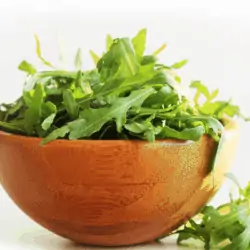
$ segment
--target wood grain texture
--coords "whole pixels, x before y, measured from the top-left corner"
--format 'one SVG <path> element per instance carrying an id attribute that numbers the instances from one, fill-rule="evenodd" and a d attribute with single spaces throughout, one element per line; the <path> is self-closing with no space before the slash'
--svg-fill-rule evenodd
<path id="1" fill-rule="evenodd" d="M 39 224 L 57 234 L 77 242 L 94 245 L 111 246 L 131 245 L 150 241 L 175 229 L 198 211 L 213 196 L 220 186 L 233 159 L 239 131 L 233 126 L 226 131 L 226 139 L 218 158 L 213 175 L 208 172 L 216 146 L 215 142 L 210 138 L 204 135 L 199 142 L 187 142 L 175 140 L 158 141 L 154 144 L 140 141 L 91 141 L 87 140 L 75 141 L 58 140 L 43 146 L 39 146 L 40 139 L 12 135 L 0 132 L 0 181 L 11 198 L 23 211 Z"/>

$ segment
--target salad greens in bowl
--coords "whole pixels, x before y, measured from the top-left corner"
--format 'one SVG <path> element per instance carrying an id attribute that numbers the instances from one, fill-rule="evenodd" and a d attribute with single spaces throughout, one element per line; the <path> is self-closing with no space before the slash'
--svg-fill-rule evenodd
<path id="1" fill-rule="evenodd" d="M 26 73 L 26 77 L 22 94 L 15 102 L 0 105 L 0 182 L 13 200 L 24 212 L 41 225 L 59 235 L 81 243 L 108 246 L 117 246 L 138 244 L 154 240 L 169 234 L 183 224 L 200 210 L 218 190 L 232 162 L 237 143 L 238 134 L 236 118 L 245 118 L 238 107 L 229 100 L 225 101 L 217 100 L 219 90 L 210 91 L 201 81 L 192 81 L 187 90 L 194 91 L 194 99 L 190 98 L 176 71 L 188 62 L 185 60 L 169 65 L 162 64 L 157 57 L 166 46 L 164 45 L 151 54 L 146 54 L 146 29 L 141 29 L 134 38 L 120 38 L 112 39 L 109 34 L 106 39 L 106 50 L 101 56 L 89 51 L 96 65 L 92 70 L 82 70 L 81 50 L 78 48 L 75 58 L 75 70 L 58 69 L 51 63 L 45 59 L 42 53 L 39 39 L 35 35 L 37 55 L 48 70 L 39 70 L 27 61 L 22 61 L 18 68 Z M 190 237 L 185 233 L 190 229 L 186 226 L 179 241 Z M 193 229 L 191 237 L 197 233 Z"/>
<path id="2" fill-rule="evenodd" d="M 162 64 L 157 60 L 157 56 L 166 46 L 161 47 L 152 54 L 144 54 L 146 46 L 146 29 L 142 29 L 133 39 L 125 38 L 112 39 L 110 35 L 107 36 L 107 51 L 100 57 L 90 51 L 96 65 L 94 69 L 83 71 L 81 63 L 81 50 L 77 51 L 75 58 L 75 71 L 57 69 L 43 57 L 38 37 L 36 36 L 37 55 L 49 70 L 39 71 L 32 65 L 26 61 L 21 62 L 19 69 L 27 73 L 24 89 L 21 98 L 10 104 L 1 104 L 0 115 L 0 126 L 1 130 L 33 137 L 43 137 L 42 144 L 60 138 L 64 138 L 72 140 L 81 139 L 143 139 L 151 142 L 161 139 L 174 138 L 182 140 L 189 140 L 198 141 L 203 134 L 210 135 L 215 141 L 219 141 L 224 125 L 229 117 L 242 116 L 238 106 L 232 104 L 231 100 L 225 101 L 216 100 L 218 89 L 211 92 L 199 81 L 194 81 L 190 84 L 190 88 L 195 89 L 196 93 L 192 101 L 185 95 L 180 78 L 175 71 L 185 65 L 187 60 L 180 61 L 169 66 Z M 199 102 L 202 96 L 205 101 Z"/>

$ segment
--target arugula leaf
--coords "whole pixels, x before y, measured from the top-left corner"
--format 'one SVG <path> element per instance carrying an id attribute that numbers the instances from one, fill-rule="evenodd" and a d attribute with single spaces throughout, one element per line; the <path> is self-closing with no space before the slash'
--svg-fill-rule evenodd
<path id="1" fill-rule="evenodd" d="M 167 44 L 164 44 L 154 52 L 153 55 L 157 55 L 163 51 L 164 49 L 165 51 L 166 45 Z"/>
<path id="2" fill-rule="evenodd" d="M 70 130 L 68 126 L 66 125 L 64 126 L 56 129 L 52 132 L 46 137 L 42 140 L 40 144 L 43 145 L 44 145 L 49 142 L 58 139 L 56 138 L 61 138 L 65 137 L 67 133 L 69 133 Z"/>
<path id="3" fill-rule="evenodd" d="M 139 134 L 144 132 L 148 129 L 148 125 L 146 123 L 142 124 L 144 123 L 132 122 L 134 123 L 125 124 L 124 127 L 128 130 L 134 133 Z"/>
<path id="4" fill-rule="evenodd" d="M 182 140 L 191 140 L 196 141 L 200 139 L 200 138 L 205 132 L 204 126 L 199 126 L 191 128 L 186 128 L 181 131 L 178 131 L 167 126 L 164 126 L 162 129 L 160 135 L 159 133 L 159 137 L 164 138 L 174 138 Z"/>
<path id="5" fill-rule="evenodd" d="M 92 134 L 101 129 L 104 124 L 113 119 L 115 119 L 118 132 L 121 132 L 122 128 L 126 121 L 126 113 L 130 107 L 140 107 L 145 99 L 154 91 L 151 87 L 145 91 L 144 89 L 135 91 L 131 93 L 128 97 L 117 98 L 110 107 L 106 107 L 97 109 L 93 109 L 89 108 L 81 112 L 80 116 L 82 119 L 73 122 L 69 124 L 70 132 L 69 138 L 72 139 L 84 138 L 88 137 Z"/>
<path id="6" fill-rule="evenodd" d="M 79 107 L 77 102 L 75 101 L 74 96 L 71 90 L 69 89 L 67 89 L 63 91 L 63 101 L 66 109 L 69 115 L 72 119 L 76 119 L 78 117 Z"/>
<path id="7" fill-rule="evenodd" d="M 90 50 L 90 54 L 95 64 L 97 65 L 100 59 L 100 58 L 94 51 Z"/>
<path id="8" fill-rule="evenodd" d="M 190 84 L 190 88 L 195 88 L 197 90 L 194 100 L 197 105 L 198 103 L 198 99 L 199 101 L 200 94 L 202 94 L 208 99 L 210 98 L 210 94 L 208 88 L 203 84 L 199 81 L 194 81 Z"/>
<path id="9" fill-rule="evenodd" d="M 210 101 L 217 97 L 219 93 L 219 90 L 217 89 L 215 90 L 211 93 L 209 100 L 210 100 Z"/>
<path id="10" fill-rule="evenodd" d="M 141 65 L 145 65 L 155 63 L 157 62 L 157 57 L 153 55 L 144 55 L 142 58 Z"/>
<path id="11" fill-rule="evenodd" d="M 173 97 L 173 95 L 176 96 L 176 94 L 173 88 L 168 85 L 165 85 L 157 91 L 157 93 L 150 95 L 149 98 L 148 97 L 143 105 L 146 106 L 150 106 L 156 108 L 161 108 L 162 106 L 163 105 L 168 106 L 169 102 L 169 98 Z M 179 99 L 177 96 L 177 99 L 171 101 L 172 104 L 176 105 Z M 158 101 L 161 100 L 161 102 Z"/>
<path id="12" fill-rule="evenodd" d="M 217 89 L 210 93 L 207 87 L 199 81 L 195 81 L 190 84 L 190 88 L 192 88 L 196 89 L 196 93 L 194 99 L 194 101 L 197 107 L 199 112 L 204 115 L 211 116 L 215 117 L 220 120 L 224 118 L 223 117 L 227 116 L 232 117 L 236 116 L 240 117 L 240 110 L 238 106 L 232 104 L 232 100 L 226 101 L 217 101 L 211 102 L 218 96 L 219 90 Z M 201 93 L 206 99 L 203 105 L 199 103 L 199 100 Z M 247 117 L 245 120 L 247 121 Z"/>
<path id="13" fill-rule="evenodd" d="M 109 33 L 106 37 L 106 50 L 107 52 L 110 48 L 113 42 L 113 39 Z"/>
<path id="14" fill-rule="evenodd" d="M 26 72 L 31 75 L 34 75 L 36 73 L 36 69 L 31 64 L 24 60 L 19 64 L 18 69 Z"/>
<path id="15" fill-rule="evenodd" d="M 54 68 L 54 67 L 51 63 L 44 59 L 43 55 L 42 57 L 40 42 L 39 39 L 37 35 L 34 35 L 36 42 L 36 52 L 39 58 L 43 63 L 45 65 L 49 67 Z"/>
<path id="16" fill-rule="evenodd" d="M 155 131 L 151 129 L 147 130 L 144 134 L 145 138 L 150 142 L 154 142 L 155 140 Z"/>
<path id="17" fill-rule="evenodd" d="M 246 250 L 250 249 L 250 240 L 249 236 L 250 232 L 250 215 L 249 198 L 250 198 L 247 194 L 248 186 L 244 189 L 239 186 L 238 182 L 234 176 L 228 175 L 233 182 L 237 184 L 239 191 L 240 198 L 237 200 L 231 200 L 231 203 L 221 205 L 217 208 L 210 206 L 205 206 L 202 210 L 200 214 L 196 216 L 188 222 L 181 228 L 174 233 L 178 233 L 178 244 L 182 244 L 187 241 L 187 242 L 191 239 L 202 241 L 204 244 L 204 249 L 211 249 L 213 248 L 227 250 Z"/>
<path id="18" fill-rule="evenodd" d="M 25 134 L 26 130 L 25 132 L 25 129 L 20 126 L 20 124 L 15 125 L 15 123 L 6 122 L 0 121 L 0 128 L 5 131 L 8 132 L 14 133 Z"/>
<path id="19" fill-rule="evenodd" d="M 155 115 L 154 115 L 150 117 L 145 121 L 135 122 L 134 121 L 126 124 L 124 126 L 125 129 L 129 131 L 131 135 L 135 135 L 136 134 L 139 138 L 148 140 L 150 142 L 154 142 L 156 137 L 161 132 L 162 128 L 159 126 L 154 126 L 151 121 L 155 118 Z"/>
<path id="20" fill-rule="evenodd" d="M 80 48 L 78 48 L 75 58 L 75 62 L 73 63 L 75 63 L 75 67 L 77 70 L 81 70 L 82 66 L 82 53 Z"/>
<path id="21" fill-rule="evenodd" d="M 129 77 L 134 75 L 138 72 L 139 66 L 135 53 L 133 46 L 131 42 L 128 38 L 123 38 L 119 39 L 115 39 L 110 49 L 99 61 L 97 65 L 97 67 L 101 75 L 101 79 L 105 81 L 113 77 L 119 78 L 120 77 Z"/>
<path id="22" fill-rule="evenodd" d="M 47 131 L 51 126 L 55 118 L 56 114 L 52 114 L 46 118 L 42 123 L 41 125 L 44 130 Z"/>
<path id="23" fill-rule="evenodd" d="M 137 59 L 139 62 L 141 61 L 145 50 L 146 44 L 146 33 L 147 33 L 146 29 L 141 29 L 143 30 L 140 30 L 136 36 L 132 39 L 132 43 L 135 51 L 136 57 L 137 55 Z"/>
<path id="24" fill-rule="evenodd" d="M 250 249 L 250 236 L 249 238 L 250 232 L 250 216 L 248 216 L 245 223 L 244 223 L 246 228 L 245 228 L 243 232 L 236 236 L 232 241 L 233 242 L 222 249 L 226 250 L 246 250 Z"/>
<path id="25" fill-rule="evenodd" d="M 176 63 L 169 67 L 176 69 L 179 69 L 183 67 L 183 66 L 187 64 L 188 60 L 183 60 L 181 61 Z"/>
<path id="26" fill-rule="evenodd" d="M 17 101 L 10 105 L 2 104 L 1 106 L 6 108 L 7 109 L 4 113 L 4 116 L 2 118 L 3 121 L 12 120 L 12 117 L 19 112 L 20 112 L 23 107 L 24 103 L 23 99 L 21 98 L 20 97 Z"/>
<path id="27" fill-rule="evenodd" d="M 248 184 L 244 190 L 243 191 L 243 197 L 247 198 L 245 199 L 250 199 L 250 182 L 248 182 Z M 241 193 L 240 191 L 239 193 Z"/>
<path id="28" fill-rule="evenodd" d="M 34 126 L 39 124 L 40 123 L 42 111 L 41 108 L 43 102 L 44 96 L 44 90 L 42 85 L 41 84 L 37 84 L 35 88 L 34 93 L 31 99 L 30 105 L 26 111 L 25 114 L 25 126 L 26 130 L 29 135 L 33 134 L 34 130 Z"/>
<path id="29" fill-rule="evenodd" d="M 46 118 L 52 114 L 56 113 L 57 111 L 57 107 L 50 101 L 46 101 L 48 102 L 42 103 L 41 107 L 42 111 L 42 117 L 46 117 Z"/>
<path id="30" fill-rule="evenodd" d="M 126 77 L 134 75 L 138 72 L 139 66 L 139 64 L 136 58 L 136 55 L 132 44 L 128 38 L 125 38 L 121 39 L 114 41 L 114 54 L 117 56 L 119 53 L 119 57 L 117 58 L 119 61 L 120 67 L 118 73 L 119 76 L 124 76 Z"/>

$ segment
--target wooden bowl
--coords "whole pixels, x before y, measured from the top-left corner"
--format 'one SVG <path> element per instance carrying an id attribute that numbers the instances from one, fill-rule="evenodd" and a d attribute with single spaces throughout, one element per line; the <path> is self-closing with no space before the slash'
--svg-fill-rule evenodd
<path id="1" fill-rule="evenodd" d="M 210 170 L 212 166 L 217 147 L 216 143 L 209 136 L 203 136 L 199 142 L 172 140 L 158 141 L 154 144 L 142 141 L 132 141 L 118 140 L 102 141 L 80 140 L 76 141 L 58 140 L 43 146 L 38 145 L 41 139 L 12 135 L 0 131 L 0 181 L 11 198 L 26 214 L 39 224 L 57 234 L 77 242 L 93 245 L 112 246 L 132 245 L 151 241 L 175 229 L 186 221 L 208 202 L 219 188 L 230 165 L 234 155 L 238 134 L 236 126 L 229 126 L 226 130 L 222 147 L 218 153 L 213 174 Z"/>

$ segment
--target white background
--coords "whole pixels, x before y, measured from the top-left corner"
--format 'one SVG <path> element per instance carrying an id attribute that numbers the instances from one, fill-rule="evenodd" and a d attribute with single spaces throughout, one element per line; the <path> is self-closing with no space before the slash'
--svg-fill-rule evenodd
<path id="1" fill-rule="evenodd" d="M 212 89 L 219 87 L 221 91 L 221 98 L 228 98 L 233 97 L 234 102 L 240 105 L 246 114 L 250 115 L 250 62 L 250 19 L 248 1 L 210 1 L 170 1 L 166 0 L 142 1 L 131 0 L 119 1 L 50 0 L 37 1 L 33 0 L 8 0 L 0 3 L 0 102 L 11 101 L 19 95 L 22 88 L 24 75 L 16 69 L 21 60 L 26 59 L 36 65 L 41 66 L 36 57 L 33 34 L 37 34 L 41 40 L 42 52 L 47 59 L 60 65 L 58 60 L 60 52 L 64 52 L 65 64 L 72 68 L 74 55 L 78 47 L 82 47 L 84 68 L 93 67 L 88 51 L 92 49 L 100 54 L 104 48 L 105 36 L 108 32 L 114 36 L 133 36 L 140 28 L 148 28 L 148 45 L 147 50 L 151 52 L 162 44 L 167 42 L 167 49 L 161 56 L 162 62 L 171 63 L 187 58 L 190 62 L 180 72 L 187 85 L 190 80 L 200 79 Z M 0 250 L 3 243 L 14 249 L 29 249 L 35 249 L 31 239 L 27 244 L 27 237 L 19 237 L 22 233 L 23 228 L 37 227 L 31 221 L 18 210 L 6 196 L 4 191 L 0 189 Z M 243 185 L 250 179 L 249 162 L 249 144 L 250 134 L 249 125 L 243 124 L 242 129 L 242 135 L 236 159 L 233 165 L 232 171 Z M 217 204 L 227 200 L 230 183 L 226 183 L 213 202 Z M 50 249 L 45 242 L 48 238 L 40 238 L 37 249 Z M 37 234 L 32 233 L 31 237 Z M 37 230 L 41 230 L 38 226 Z"/>

